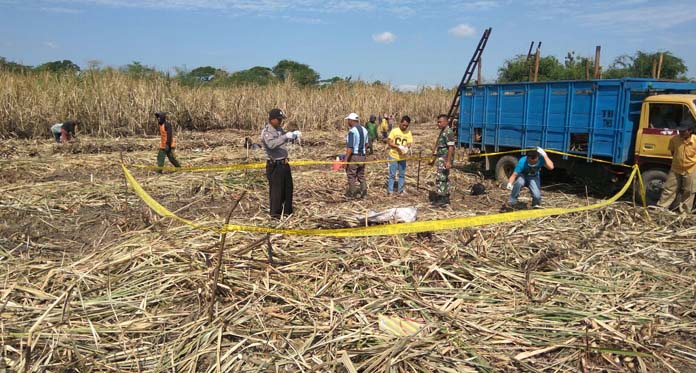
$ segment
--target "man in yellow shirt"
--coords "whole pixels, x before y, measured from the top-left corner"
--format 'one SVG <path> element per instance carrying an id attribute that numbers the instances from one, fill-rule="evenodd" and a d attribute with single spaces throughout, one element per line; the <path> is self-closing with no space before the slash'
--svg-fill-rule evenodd
<path id="1" fill-rule="evenodd" d="M 669 208 L 676 198 L 677 207 L 680 212 L 685 213 L 691 213 L 694 202 L 694 196 L 696 193 L 696 135 L 693 134 L 693 128 L 685 126 L 677 128 L 679 134 L 672 137 L 669 143 L 669 149 L 672 155 L 672 164 L 659 201 L 658 206 L 665 208 Z"/>
<path id="2" fill-rule="evenodd" d="M 389 131 L 387 114 L 385 114 L 382 118 L 380 124 L 380 131 L 382 135 L 382 139 L 383 141 L 387 139 Z"/>
<path id="3" fill-rule="evenodd" d="M 388 190 L 388 195 L 392 195 L 394 191 L 394 178 L 398 168 L 399 175 L 398 182 L 398 193 L 403 194 L 404 192 L 406 161 L 407 156 L 413 143 L 413 139 L 412 134 L 408 127 L 409 127 L 411 120 L 409 116 L 403 116 L 400 123 L 399 127 L 391 130 L 388 137 L 388 142 L 389 152 L 388 159 L 395 161 L 389 163 Z"/>

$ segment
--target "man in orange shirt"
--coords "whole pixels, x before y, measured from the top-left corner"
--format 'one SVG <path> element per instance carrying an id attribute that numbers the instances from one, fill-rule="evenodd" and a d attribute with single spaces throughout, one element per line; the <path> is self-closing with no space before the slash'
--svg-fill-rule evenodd
<path id="1" fill-rule="evenodd" d="M 170 123 L 166 119 L 166 113 L 162 112 L 154 113 L 158 121 L 161 139 L 157 160 L 158 167 L 164 167 L 165 155 L 176 168 L 181 167 L 174 154 L 175 143 L 173 133 L 173 129 Z M 162 173 L 162 169 L 156 172 Z"/>
<path id="2" fill-rule="evenodd" d="M 679 134 L 672 137 L 669 143 L 669 150 L 672 155 L 672 164 L 659 201 L 658 206 L 665 208 L 670 208 L 676 197 L 677 209 L 683 213 L 691 213 L 694 202 L 694 196 L 696 193 L 696 135 L 693 134 L 693 127 L 682 126 L 678 128 Z"/>

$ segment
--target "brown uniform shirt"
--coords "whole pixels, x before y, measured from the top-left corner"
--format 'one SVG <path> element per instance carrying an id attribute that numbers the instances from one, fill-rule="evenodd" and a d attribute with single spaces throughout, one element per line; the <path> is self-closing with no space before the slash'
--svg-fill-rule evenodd
<path id="1" fill-rule="evenodd" d="M 669 150 L 673 157 L 671 168 L 672 171 L 680 175 L 685 175 L 696 171 L 696 135 L 692 135 L 686 140 L 682 139 L 679 135 L 674 136 L 670 139 L 669 146 Z"/>

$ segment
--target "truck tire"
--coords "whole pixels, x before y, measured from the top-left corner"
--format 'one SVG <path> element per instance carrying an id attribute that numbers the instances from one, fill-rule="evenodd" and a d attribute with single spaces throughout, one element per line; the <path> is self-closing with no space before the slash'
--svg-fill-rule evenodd
<path id="1" fill-rule="evenodd" d="M 517 165 L 518 160 L 515 156 L 507 155 L 498 159 L 496 163 L 495 170 L 495 175 L 498 182 L 501 183 L 506 184 L 514 171 L 515 166 Z"/>
<path id="2" fill-rule="evenodd" d="M 655 205 L 659 201 L 662 191 L 664 183 L 667 179 L 667 171 L 660 169 L 651 169 L 641 174 L 643 180 L 646 196 L 646 201 L 648 205 Z"/>

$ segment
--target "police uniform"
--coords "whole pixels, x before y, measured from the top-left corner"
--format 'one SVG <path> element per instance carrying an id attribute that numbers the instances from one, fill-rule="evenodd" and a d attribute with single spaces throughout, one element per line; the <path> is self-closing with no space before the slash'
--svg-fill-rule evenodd
<path id="1" fill-rule="evenodd" d="M 280 218 L 282 214 L 288 215 L 293 213 L 293 181 L 290 167 L 288 161 L 288 152 L 285 144 L 289 140 L 286 136 L 286 132 L 280 127 L 276 128 L 269 123 L 263 128 L 261 135 L 261 142 L 267 154 L 266 174 L 269 184 L 269 189 L 270 207 L 269 212 L 272 218 Z"/>
<path id="2" fill-rule="evenodd" d="M 444 204 L 449 203 L 449 169 L 446 168 L 447 156 L 449 151 L 449 147 L 455 145 L 455 138 L 454 131 L 447 126 L 440 134 L 437 141 L 437 146 L 435 154 L 436 158 L 436 173 L 435 177 L 436 187 L 436 195 L 439 203 Z M 449 159 L 452 161 L 453 157 Z"/>

